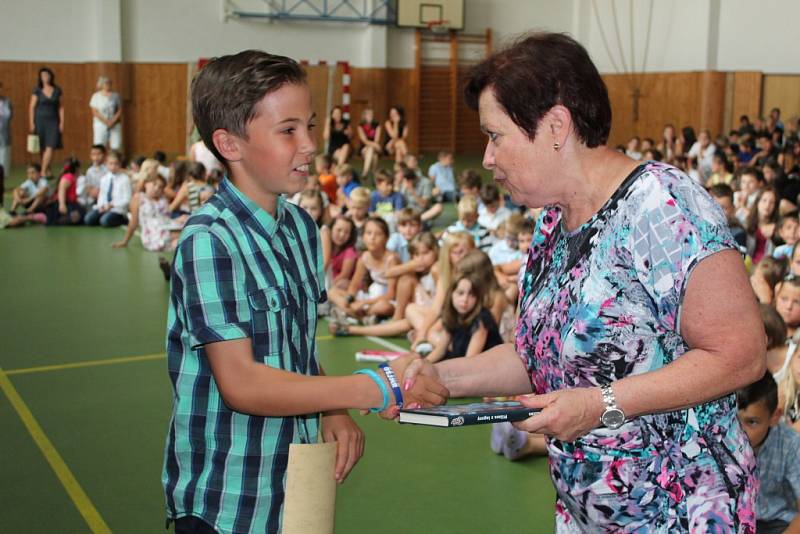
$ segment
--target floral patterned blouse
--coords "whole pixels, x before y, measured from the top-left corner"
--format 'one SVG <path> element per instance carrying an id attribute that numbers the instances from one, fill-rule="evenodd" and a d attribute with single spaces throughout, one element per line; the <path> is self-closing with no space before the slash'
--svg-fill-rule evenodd
<path id="1" fill-rule="evenodd" d="M 635 168 L 609 200 L 589 221 L 570 233 L 562 226 L 560 208 L 546 207 L 538 220 L 524 276 L 520 278 L 520 315 L 516 336 L 516 350 L 528 369 L 534 392 L 544 393 L 567 388 L 594 387 L 661 368 L 690 350 L 680 332 L 681 302 L 692 270 L 705 258 L 717 252 L 736 248 L 722 211 L 700 185 L 674 167 L 650 161 Z M 753 512 L 756 484 L 754 456 L 738 420 L 733 394 L 689 409 L 632 418 L 616 431 L 601 427 L 573 442 L 548 440 L 551 473 L 557 492 L 557 528 L 559 532 L 615 530 L 650 532 L 753 532 L 755 519 Z"/>

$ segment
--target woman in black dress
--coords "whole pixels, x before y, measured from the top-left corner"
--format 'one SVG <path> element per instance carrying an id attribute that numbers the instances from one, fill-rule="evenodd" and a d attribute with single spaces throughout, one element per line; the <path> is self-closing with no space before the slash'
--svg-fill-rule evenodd
<path id="1" fill-rule="evenodd" d="M 62 91 L 55 83 L 55 78 L 53 73 L 48 67 L 39 69 L 37 86 L 33 90 L 29 107 L 29 131 L 39 137 L 41 152 L 41 163 L 42 171 L 45 176 L 51 176 L 50 165 L 54 150 L 62 148 L 62 137 L 64 122 L 64 110 L 61 101 Z"/>

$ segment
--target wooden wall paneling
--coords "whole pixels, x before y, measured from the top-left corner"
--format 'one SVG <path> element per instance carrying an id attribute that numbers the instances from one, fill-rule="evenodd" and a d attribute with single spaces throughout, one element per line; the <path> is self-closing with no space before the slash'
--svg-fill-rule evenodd
<path id="1" fill-rule="evenodd" d="M 28 133 L 28 108 L 32 89 L 35 84 L 36 70 L 27 62 L 0 62 L 0 81 L 3 87 L 0 92 L 3 96 L 8 97 L 11 103 L 13 114 L 11 124 L 12 164 L 25 164 L 32 160 L 26 151 L 26 137 Z"/>
<path id="2" fill-rule="evenodd" d="M 763 83 L 763 74 L 760 72 L 740 72 L 733 72 L 733 101 L 731 113 L 731 128 L 738 128 L 740 115 L 748 115 L 751 120 L 758 116 L 761 111 L 761 107 Z"/>
<path id="3" fill-rule="evenodd" d="M 445 66 L 422 66 L 421 70 L 420 91 L 420 152 L 428 153 L 450 148 L 450 77 L 449 68 Z"/>
<path id="4" fill-rule="evenodd" d="M 132 65 L 130 70 L 131 98 L 126 114 L 129 156 L 141 155 L 150 156 L 155 150 L 162 150 L 172 157 L 185 154 L 186 126 L 186 100 L 188 77 L 186 64 L 161 64 L 140 63 Z"/>
<path id="5" fill-rule="evenodd" d="M 477 153 L 481 153 L 485 148 L 486 142 L 486 138 L 480 129 L 480 122 L 478 113 L 467 106 L 464 99 L 464 87 L 470 70 L 472 65 L 460 65 L 458 71 L 458 89 L 456 95 L 456 114 L 457 118 L 456 137 L 456 151 L 460 153 L 464 152 Z"/>
<path id="6" fill-rule="evenodd" d="M 701 112 L 700 129 L 706 128 L 710 130 L 713 138 L 723 131 L 725 95 L 725 73 L 714 71 L 706 71 L 701 74 L 701 95 L 700 100 Z"/>
<path id="7" fill-rule="evenodd" d="M 449 149 L 452 153 L 456 151 L 457 114 L 458 102 L 458 64 L 459 60 L 458 47 L 458 38 L 456 32 L 451 30 L 450 33 L 450 51 L 449 74 L 449 83 L 450 87 L 449 104 L 450 119 L 449 124 Z"/>
<path id="8" fill-rule="evenodd" d="M 306 73 L 307 81 L 311 93 L 313 110 L 317 118 L 317 127 L 314 132 L 315 139 L 318 147 L 318 152 L 324 152 L 326 147 L 323 137 L 324 125 L 328 115 L 326 108 L 328 87 L 329 69 L 328 65 L 313 65 L 315 66 L 304 65 L 304 69 Z"/>
<path id="9" fill-rule="evenodd" d="M 421 96 L 421 79 L 422 57 L 422 35 L 421 31 L 418 27 L 415 31 L 415 40 L 414 49 L 415 59 L 414 68 L 412 73 L 411 86 L 413 116 L 413 121 L 414 127 L 411 132 L 411 145 L 410 150 L 417 154 L 421 153 L 422 149 L 420 142 L 421 120 L 420 106 Z"/>
<path id="10" fill-rule="evenodd" d="M 359 142 L 355 127 L 361 120 L 361 115 L 366 108 L 372 108 L 376 119 L 382 126 L 388 114 L 387 85 L 387 76 L 386 69 L 351 68 L 351 119 L 354 125 L 353 135 L 357 146 Z M 382 133 L 382 140 L 385 141 L 385 135 Z"/>
<path id="11" fill-rule="evenodd" d="M 387 71 L 387 101 L 392 105 L 398 105 L 404 108 L 407 123 L 409 130 L 408 138 L 409 150 L 412 154 L 416 154 L 418 146 L 416 142 L 419 128 L 419 122 L 418 114 L 414 112 L 417 105 L 415 101 L 416 93 L 414 87 L 414 73 L 413 69 L 389 68 Z"/>
<path id="12" fill-rule="evenodd" d="M 794 117 L 800 116 L 800 75 L 764 75 L 763 80 L 763 100 L 761 108 L 761 115 L 766 117 L 769 113 L 771 109 L 777 107 L 781 109 L 781 119 L 784 123 Z"/>
<path id="13" fill-rule="evenodd" d="M 658 140 L 665 124 L 671 123 L 679 130 L 685 126 L 691 126 L 697 129 L 708 126 L 712 131 L 712 135 L 717 135 L 722 127 L 724 109 L 725 73 L 715 72 L 707 74 L 700 72 L 678 72 L 676 73 L 649 73 L 642 76 L 642 96 L 639 102 L 639 121 L 633 121 L 633 109 L 632 88 L 628 79 L 623 75 L 604 75 L 612 108 L 612 125 L 609 144 L 613 146 L 626 143 L 629 138 L 635 135 L 652 138 Z"/>

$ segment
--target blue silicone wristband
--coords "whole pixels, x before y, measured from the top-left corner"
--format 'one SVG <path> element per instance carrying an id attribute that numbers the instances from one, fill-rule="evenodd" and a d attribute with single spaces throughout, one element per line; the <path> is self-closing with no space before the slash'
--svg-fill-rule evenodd
<path id="1" fill-rule="evenodd" d="M 386 376 L 389 383 L 394 394 L 395 400 L 398 407 L 403 407 L 403 397 L 402 392 L 395 374 L 392 368 L 387 363 L 383 363 L 378 366 L 383 370 L 383 371 Z"/>
<path id="2" fill-rule="evenodd" d="M 376 384 L 379 388 L 383 397 L 382 406 L 378 408 L 371 408 L 368 410 L 372 413 L 382 412 L 388 408 L 390 401 L 389 391 L 384 382 L 374 370 L 370 369 L 361 369 L 354 372 L 353 374 L 363 374 L 369 376 Z"/>

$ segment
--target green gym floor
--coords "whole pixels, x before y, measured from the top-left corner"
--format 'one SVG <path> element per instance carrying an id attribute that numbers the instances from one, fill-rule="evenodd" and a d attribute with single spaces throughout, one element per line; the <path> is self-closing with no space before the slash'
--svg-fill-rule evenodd
<path id="1" fill-rule="evenodd" d="M 0 295 L 3 305 L 0 315 L 0 429 L 0 504 L 0 533 L 82 533 L 87 532 L 164 533 L 164 500 L 160 483 L 163 447 L 171 406 L 171 392 L 163 353 L 169 288 L 157 267 L 157 255 L 144 251 L 136 238 L 127 249 L 115 250 L 109 245 L 123 234 L 121 229 L 84 228 L 31 227 L 0 231 Z M 554 493 L 543 457 L 511 463 L 489 450 L 489 426 L 445 429 L 408 426 L 353 414 L 366 434 L 366 454 L 337 493 L 336 526 L 337 533 L 429 533 L 552 532 Z M 319 357 L 328 374 L 348 374 L 360 366 L 353 357 L 356 350 L 386 348 L 373 339 L 359 337 L 331 338 L 324 321 L 319 322 Z M 15 168 L 5 188 L 19 184 L 25 169 Z M 384 343 L 407 348 L 405 339 L 385 339 Z"/>

